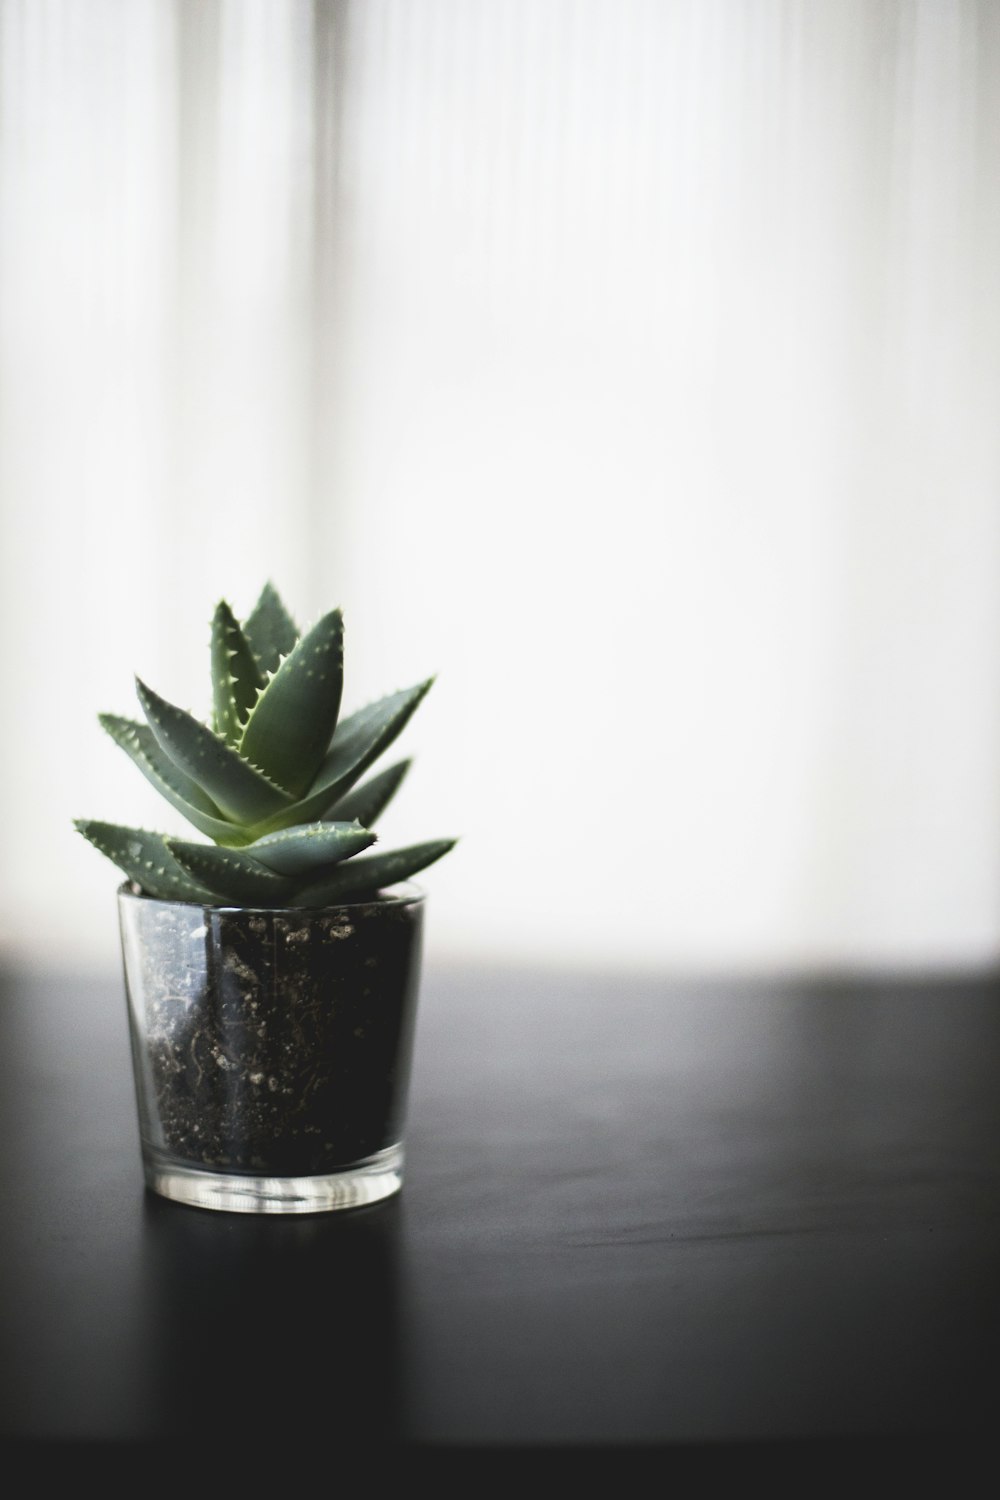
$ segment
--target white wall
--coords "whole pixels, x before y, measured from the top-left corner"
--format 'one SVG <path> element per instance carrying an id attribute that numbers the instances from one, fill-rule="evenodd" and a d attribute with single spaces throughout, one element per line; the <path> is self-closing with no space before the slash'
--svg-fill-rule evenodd
<path id="1" fill-rule="evenodd" d="M 47 954 L 54 903 L 64 953 L 100 963 L 112 947 L 114 870 L 67 830 L 74 813 L 176 827 L 92 720 L 98 707 L 131 712 L 131 670 L 194 709 L 206 706 L 207 620 L 220 593 L 244 608 L 271 574 L 306 618 L 337 601 L 346 607 L 349 701 L 358 702 L 437 670 L 440 678 L 405 739 L 418 764 L 383 828 L 386 843 L 459 832 L 460 848 L 427 874 L 437 954 L 717 967 L 987 962 L 1000 945 L 1000 504 L 1000 176 L 1000 12 L 992 3 L 732 0 L 368 0 L 358 4 L 0 3 L 0 488 L 4 507 L 3 624 L 9 648 L 5 880 L 8 946 Z"/>

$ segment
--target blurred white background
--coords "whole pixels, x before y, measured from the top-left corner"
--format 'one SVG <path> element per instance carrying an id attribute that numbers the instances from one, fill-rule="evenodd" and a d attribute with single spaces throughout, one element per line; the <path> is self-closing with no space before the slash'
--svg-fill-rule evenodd
<path id="1" fill-rule="evenodd" d="M 304 624 L 339 602 L 347 624 L 346 709 L 437 671 L 439 680 L 400 743 L 417 764 L 381 828 L 384 844 L 459 834 L 460 847 L 424 876 L 436 957 L 731 970 L 980 965 L 1000 954 L 1000 5 L 987 0 L 0 0 L 0 607 L 3 627 L 2 944 L 13 958 L 103 967 L 116 963 L 115 869 L 71 830 L 74 815 L 186 831 L 95 722 L 98 709 L 137 715 L 131 674 L 200 714 L 208 710 L 208 621 L 219 596 L 246 612 L 269 576 Z"/>

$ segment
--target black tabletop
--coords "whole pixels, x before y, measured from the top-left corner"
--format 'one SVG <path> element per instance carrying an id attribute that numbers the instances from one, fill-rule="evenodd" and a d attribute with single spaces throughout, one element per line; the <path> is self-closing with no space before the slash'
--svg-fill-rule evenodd
<path id="1" fill-rule="evenodd" d="M 287 1444 L 295 1440 L 368 1451 L 813 1452 L 876 1444 L 908 1453 L 935 1441 L 962 1449 L 991 1435 L 1000 1391 L 1000 981 L 996 976 L 766 982 L 427 967 L 422 990 L 402 1196 L 369 1209 L 295 1218 L 230 1215 L 183 1207 L 143 1192 L 121 980 L 7 973 L 0 997 L 3 1327 L 2 1432 L 8 1442 L 118 1444 L 160 1439 Z"/>

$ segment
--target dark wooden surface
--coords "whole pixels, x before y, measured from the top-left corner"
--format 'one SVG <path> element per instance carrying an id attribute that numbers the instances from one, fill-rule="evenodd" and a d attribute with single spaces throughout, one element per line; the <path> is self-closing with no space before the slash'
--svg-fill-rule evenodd
<path id="1" fill-rule="evenodd" d="M 1000 1410 L 1000 983 L 995 976 L 878 981 L 724 982 L 426 968 L 410 1110 L 408 1180 L 400 1199 L 356 1213 L 281 1219 L 207 1213 L 154 1199 L 142 1189 L 121 981 L 7 973 L 0 997 L 3 1328 L 2 1432 L 8 1443 L 120 1445 L 146 1440 L 256 1442 L 432 1452 L 752 1453 L 964 1453 L 991 1436 Z"/>

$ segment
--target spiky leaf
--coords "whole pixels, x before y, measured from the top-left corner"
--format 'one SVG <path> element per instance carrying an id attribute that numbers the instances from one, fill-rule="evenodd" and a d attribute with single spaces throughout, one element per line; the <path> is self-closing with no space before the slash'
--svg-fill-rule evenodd
<path id="1" fill-rule="evenodd" d="M 203 904 L 212 900 L 210 892 L 177 863 L 169 849 L 163 835 L 95 820 L 75 819 L 74 825 L 80 833 L 113 862 L 148 895 L 164 900 L 177 900 Z"/>
<path id="2" fill-rule="evenodd" d="M 353 821 L 327 821 L 293 828 L 269 835 L 248 846 L 244 852 L 278 873 L 303 879 L 315 877 L 317 872 L 355 855 L 375 842 L 377 835 Z"/>
<path id="3" fill-rule="evenodd" d="M 174 763 L 205 790 L 226 818 L 238 824 L 253 824 L 290 805 L 293 799 L 223 741 L 209 728 L 185 711 L 172 705 L 136 679 L 139 700 L 157 742 Z"/>
<path id="4" fill-rule="evenodd" d="M 262 821 L 254 831 L 258 837 L 296 824 L 306 823 L 323 816 L 327 809 L 343 796 L 398 736 L 435 680 L 431 678 L 416 686 L 391 694 L 360 710 L 338 724 L 330 748 L 307 795 L 291 806 Z"/>
<path id="5" fill-rule="evenodd" d="M 101 714 L 98 720 L 112 738 L 130 757 L 155 788 L 200 831 L 219 842 L 238 845 L 248 841 L 236 826 L 224 820 L 219 810 L 198 784 L 180 770 L 161 748 L 149 727 L 117 715 Z"/>
<path id="6" fill-rule="evenodd" d="M 337 867 L 328 875 L 297 891 L 287 904 L 296 907 L 314 907 L 335 905 L 373 895 L 379 891 L 409 878 L 441 857 L 454 847 L 456 839 L 434 841 L 348 861 Z"/>
<path id="7" fill-rule="evenodd" d="M 213 618 L 211 641 L 211 658 L 215 730 L 231 745 L 238 745 L 244 723 L 266 679 L 246 638 L 228 603 L 224 600 L 219 602 Z"/>
<path id="8" fill-rule="evenodd" d="M 379 773 L 334 802 L 332 806 L 325 810 L 324 818 L 349 821 L 356 820 L 367 828 L 371 828 L 394 795 L 411 765 L 408 758 Z"/>
<path id="9" fill-rule="evenodd" d="M 343 681 L 343 623 L 341 611 L 337 608 L 326 615 L 300 639 L 275 672 L 253 706 L 239 742 L 239 754 L 261 768 L 269 778 L 299 798 L 309 789 L 330 743 L 339 713 Z"/>
<path id="10" fill-rule="evenodd" d="M 228 904 L 254 903 L 266 906 L 282 906 L 292 883 L 241 851 L 194 843 L 171 838 L 166 842 L 176 862 L 192 878 L 212 891 L 217 902 Z"/>
<path id="11" fill-rule="evenodd" d="M 265 676 L 276 671 L 282 658 L 290 653 L 298 639 L 299 631 L 274 587 L 269 581 L 264 587 L 258 600 L 243 626 L 243 631 L 261 671 Z"/>

